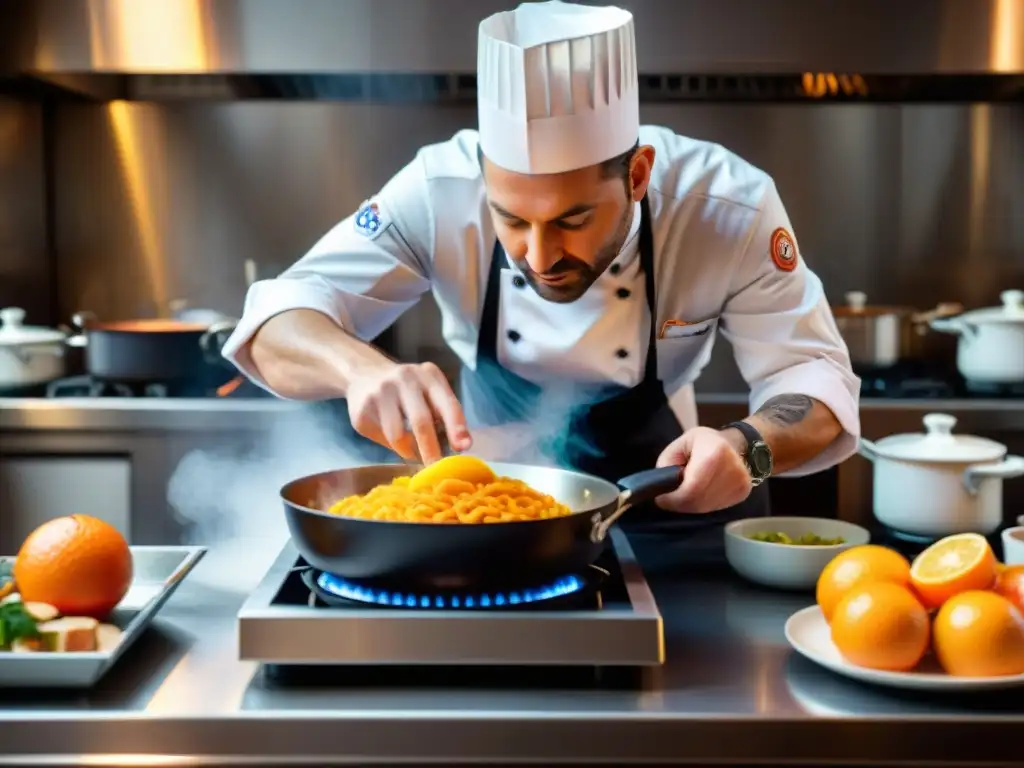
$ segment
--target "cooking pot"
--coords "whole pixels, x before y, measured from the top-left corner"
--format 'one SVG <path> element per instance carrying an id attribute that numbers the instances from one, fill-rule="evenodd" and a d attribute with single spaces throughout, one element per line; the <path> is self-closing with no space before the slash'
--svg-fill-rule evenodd
<path id="1" fill-rule="evenodd" d="M 1024 290 L 1006 290 L 999 295 L 1003 306 L 976 310 L 948 318 L 934 318 L 930 323 L 933 329 L 959 336 L 957 352 L 957 364 L 959 372 L 966 380 L 981 383 L 1013 383 L 1024 382 Z"/>
<path id="2" fill-rule="evenodd" d="M 20 308 L 0 308 L 0 389 L 15 390 L 47 383 L 63 377 L 65 373 L 65 333 L 59 330 L 41 327 L 23 325 L 26 312 Z"/>
<path id="3" fill-rule="evenodd" d="M 1000 528 L 1003 522 L 1002 480 L 1024 476 L 1024 457 L 1008 455 L 1005 445 L 985 438 L 952 434 L 957 419 L 949 414 L 931 413 L 923 417 L 925 433 L 890 436 L 876 442 L 861 438 L 858 451 L 874 464 L 873 504 L 875 517 L 884 525 L 895 531 L 936 538 L 959 533 L 972 532 L 988 535 Z"/>
<path id="4" fill-rule="evenodd" d="M 87 373 L 99 380 L 127 383 L 166 383 L 197 382 L 207 387 L 215 388 L 224 384 L 237 373 L 220 355 L 220 348 L 235 325 L 235 320 L 211 324 L 170 319 L 141 319 L 101 322 L 89 311 L 74 314 L 72 321 L 81 332 L 67 341 L 70 345 L 85 348 Z"/>
<path id="5" fill-rule="evenodd" d="M 925 354 L 925 340 L 930 319 L 961 313 L 964 308 L 959 304 L 945 302 L 926 312 L 903 306 L 869 306 L 865 292 L 855 291 L 844 294 L 848 305 L 832 308 L 837 326 L 847 345 L 852 363 L 857 368 L 888 368 L 903 360 L 919 358 Z"/>

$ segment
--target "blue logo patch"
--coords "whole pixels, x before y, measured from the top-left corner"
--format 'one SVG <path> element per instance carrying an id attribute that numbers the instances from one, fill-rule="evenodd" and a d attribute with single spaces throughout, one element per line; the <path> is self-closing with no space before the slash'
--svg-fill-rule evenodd
<path id="1" fill-rule="evenodd" d="M 386 228 L 386 224 L 382 216 L 380 209 L 376 203 L 365 203 L 356 214 L 354 223 L 356 231 L 368 238 L 373 239 L 380 235 Z"/>

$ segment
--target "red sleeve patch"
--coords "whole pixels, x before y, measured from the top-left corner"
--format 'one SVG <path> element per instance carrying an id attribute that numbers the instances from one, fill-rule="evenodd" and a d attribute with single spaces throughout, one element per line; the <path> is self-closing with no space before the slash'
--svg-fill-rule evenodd
<path id="1" fill-rule="evenodd" d="M 797 250 L 793 238 L 785 228 L 779 227 L 772 234 L 770 244 L 770 253 L 772 261 L 779 270 L 789 272 L 795 269 L 797 262 Z"/>

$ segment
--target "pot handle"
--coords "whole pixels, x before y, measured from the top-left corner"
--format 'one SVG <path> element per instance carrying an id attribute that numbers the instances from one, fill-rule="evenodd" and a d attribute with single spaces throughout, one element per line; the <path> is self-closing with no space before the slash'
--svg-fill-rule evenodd
<path id="1" fill-rule="evenodd" d="M 226 320 L 211 324 L 199 339 L 199 345 L 208 363 L 212 365 L 230 365 L 222 358 L 221 351 L 228 337 L 235 330 L 238 320 Z"/>
<path id="2" fill-rule="evenodd" d="M 600 516 L 595 516 L 591 537 L 592 541 L 596 543 L 604 540 L 610 527 L 631 507 L 654 499 L 679 487 L 683 477 L 684 467 L 677 465 L 648 469 L 622 478 L 617 483 L 621 490 L 616 507 L 608 517 L 602 520 Z"/>
<path id="3" fill-rule="evenodd" d="M 959 335 L 964 337 L 971 338 L 977 335 L 977 327 L 957 317 L 940 317 L 929 320 L 929 325 L 933 330 L 954 335 Z"/>
<path id="4" fill-rule="evenodd" d="M 878 457 L 877 449 L 874 442 L 866 438 L 861 437 L 858 441 L 858 453 L 869 461 L 874 462 Z"/>
<path id="5" fill-rule="evenodd" d="M 1002 462 L 995 464 L 984 464 L 967 467 L 964 471 L 963 484 L 968 493 L 973 496 L 979 492 L 981 482 L 984 478 L 991 477 L 1003 479 L 1009 479 L 1024 476 L 1024 457 L 1013 455 L 1005 457 Z"/>
<path id="6" fill-rule="evenodd" d="M 97 316 L 92 311 L 80 311 L 72 314 L 71 321 L 74 332 L 66 337 L 65 342 L 68 346 L 79 349 L 88 347 L 88 338 L 86 334 L 88 328 L 98 320 Z"/>

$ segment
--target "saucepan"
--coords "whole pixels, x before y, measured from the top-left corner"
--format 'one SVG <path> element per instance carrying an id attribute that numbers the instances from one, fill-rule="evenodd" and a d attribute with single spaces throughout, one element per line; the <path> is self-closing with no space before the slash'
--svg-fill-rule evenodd
<path id="1" fill-rule="evenodd" d="M 964 311 L 960 303 L 943 303 L 925 312 L 906 306 L 868 305 L 866 293 L 854 291 L 845 294 L 847 305 L 834 307 L 833 312 L 837 326 L 847 346 L 851 361 L 855 367 L 871 369 L 889 368 L 900 362 L 933 356 L 932 341 L 927 335 L 928 323 L 936 319 L 954 315 Z"/>
<path id="2" fill-rule="evenodd" d="M 874 463 L 873 505 L 876 518 L 885 526 L 906 533 L 934 538 L 968 532 L 991 534 L 1003 524 L 1003 481 L 1024 476 L 1024 457 L 1009 455 L 1006 445 L 982 437 L 953 433 L 957 419 L 950 414 L 930 413 L 923 417 L 924 433 L 888 436 L 876 442 L 862 438 L 859 442 L 859 453 Z"/>
<path id="3" fill-rule="evenodd" d="M 931 328 L 944 333 L 953 334 L 958 337 L 957 354 L 957 368 L 966 381 L 982 384 L 1024 383 L 1024 290 L 1006 290 L 999 295 L 1003 306 L 975 310 L 950 318 L 937 318 L 931 321 Z"/>
<path id="4" fill-rule="evenodd" d="M 78 312 L 71 320 L 80 333 L 67 339 L 69 346 L 86 348 L 86 368 L 90 375 L 101 380 L 125 382 L 172 382 L 210 379 L 215 387 L 232 376 L 228 373 L 229 364 L 219 355 L 220 348 L 235 326 L 235 320 L 222 321 L 211 324 L 159 318 L 101 322 L 92 312 Z"/>
<path id="5" fill-rule="evenodd" d="M 333 502 L 348 495 L 361 494 L 401 476 L 411 476 L 419 467 L 400 464 L 381 464 L 319 473 L 294 480 L 281 489 L 289 532 L 300 555 L 315 568 L 356 581 L 436 589 L 464 588 L 475 584 L 521 586 L 538 585 L 549 579 L 581 572 L 602 554 L 609 528 L 630 508 L 678 488 L 684 468 L 677 466 L 644 470 L 613 483 L 594 476 L 569 470 L 518 464 L 490 463 L 496 475 L 519 479 L 572 509 L 572 515 L 520 522 L 474 524 L 394 522 L 342 517 L 325 512 Z"/>

